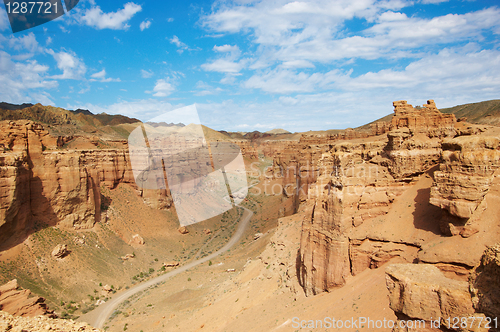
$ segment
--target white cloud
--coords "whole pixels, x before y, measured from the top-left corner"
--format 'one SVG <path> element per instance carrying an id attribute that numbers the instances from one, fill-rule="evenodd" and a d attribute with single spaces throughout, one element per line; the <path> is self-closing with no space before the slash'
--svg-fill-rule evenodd
<path id="1" fill-rule="evenodd" d="M 345 93 L 355 93 L 359 95 L 379 95 L 389 96 L 394 95 L 396 99 L 423 96 L 427 98 L 439 100 L 440 96 L 446 96 L 447 101 L 456 100 L 484 100 L 497 98 L 500 93 L 500 51 L 492 50 L 471 51 L 469 45 L 463 48 L 451 49 L 444 49 L 438 53 L 429 55 L 414 61 L 402 69 L 384 69 L 374 72 L 370 72 L 354 77 L 352 71 L 342 72 L 336 69 L 325 73 L 309 73 L 292 70 L 278 69 L 270 70 L 259 74 L 255 74 L 241 85 L 245 88 L 259 89 L 265 92 L 283 94 L 333 91 Z"/>
<path id="2" fill-rule="evenodd" d="M 240 54 L 240 50 L 238 46 L 236 45 L 232 45 L 224 44 L 226 45 L 218 46 L 214 46 L 213 49 L 215 51 L 223 53 L 227 52 L 236 53 Z"/>
<path id="3" fill-rule="evenodd" d="M 90 81 L 109 82 L 119 82 L 122 81 L 118 78 L 115 79 L 115 78 L 106 77 L 106 71 L 107 70 L 103 69 L 99 72 L 97 72 L 91 75 L 91 77 Z"/>
<path id="4" fill-rule="evenodd" d="M 267 72 L 261 75 L 255 74 L 242 84 L 244 88 L 260 89 L 265 92 L 285 94 L 301 92 L 312 92 L 320 89 L 331 88 L 330 84 L 334 82 L 343 76 L 339 71 L 335 69 L 324 74 L 317 72 L 310 74 L 302 72 L 296 72 L 292 70 L 284 69 L 275 69 Z"/>
<path id="5" fill-rule="evenodd" d="M 218 59 L 210 63 L 202 64 L 200 67 L 206 71 L 212 71 L 224 73 L 237 73 L 244 68 L 247 61 L 243 61 L 235 62 L 231 60 L 223 59 Z"/>
<path id="6" fill-rule="evenodd" d="M 91 75 L 92 78 L 101 79 L 102 79 L 106 76 L 106 72 L 104 68 L 102 71 L 95 73 Z"/>
<path id="7" fill-rule="evenodd" d="M 216 52 L 224 54 L 222 57 L 207 63 L 201 65 L 201 68 L 206 71 L 213 71 L 222 73 L 235 74 L 239 73 L 249 62 L 249 59 L 244 59 L 237 61 L 240 55 L 241 51 L 237 45 L 226 45 L 219 46 L 215 45 L 212 49 Z"/>
<path id="8" fill-rule="evenodd" d="M 237 76 L 241 76 L 243 74 L 237 73 L 228 73 L 226 72 L 224 76 L 220 81 L 219 83 L 223 84 L 227 84 L 232 85 L 236 83 L 236 78 Z"/>
<path id="9" fill-rule="evenodd" d="M 292 61 L 287 61 L 283 62 L 281 66 L 284 68 L 315 68 L 314 64 L 306 60 L 290 60 Z"/>
<path id="10" fill-rule="evenodd" d="M 52 43 L 52 39 L 49 35 L 46 40 L 46 44 L 47 46 L 51 44 Z"/>
<path id="11" fill-rule="evenodd" d="M 14 61 L 11 55 L 4 51 L 0 50 L 0 86 L 3 86 L 0 90 L 0 100 L 13 103 L 34 102 L 42 102 L 46 104 L 53 104 L 51 97 L 47 90 L 58 88 L 58 82 L 48 77 L 49 66 L 39 64 L 36 60 L 30 60 L 23 62 L 18 62 Z"/>
<path id="12" fill-rule="evenodd" d="M 424 4 L 438 4 L 443 2 L 447 2 L 450 0 L 421 0 L 420 2 Z"/>
<path id="13" fill-rule="evenodd" d="M 57 53 L 52 50 L 47 50 L 47 53 L 51 54 L 57 62 L 57 67 L 64 72 L 60 75 L 53 76 L 53 78 L 58 79 L 83 79 L 84 75 L 86 72 L 86 67 L 83 60 L 79 59 L 75 53 L 71 51 L 62 51 Z"/>
<path id="14" fill-rule="evenodd" d="M 176 45 L 178 49 L 177 52 L 181 54 L 183 53 L 183 51 L 188 49 L 188 47 L 185 43 L 181 42 L 179 38 L 175 35 L 170 39 L 169 38 L 170 43 L 174 44 Z"/>
<path id="15" fill-rule="evenodd" d="M 146 20 L 142 22 L 141 22 L 140 26 L 140 30 L 142 31 L 149 28 L 150 27 L 152 22 L 150 21 L 152 20 Z"/>
<path id="16" fill-rule="evenodd" d="M 8 17 L 6 11 L 2 8 L 0 6 L 0 31 L 2 31 L 10 28 L 10 25 Z"/>
<path id="17" fill-rule="evenodd" d="M 142 78 L 149 78 L 153 76 L 154 74 L 154 72 L 150 70 L 149 71 L 141 69 L 141 74 Z"/>
<path id="18" fill-rule="evenodd" d="M 195 92 L 195 95 L 200 96 L 212 95 L 217 94 L 223 91 L 224 90 L 219 87 L 215 88 L 212 86 L 202 81 L 198 81 L 195 87 L 198 91 Z"/>
<path id="19" fill-rule="evenodd" d="M 81 88 L 81 90 L 77 93 L 80 94 L 85 94 L 86 92 L 90 91 L 90 87 L 91 89 L 90 85 L 85 85 L 85 86 Z"/>
<path id="20" fill-rule="evenodd" d="M 31 32 L 26 35 L 18 37 L 11 36 L 8 40 L 9 47 L 13 48 L 14 50 L 21 51 L 27 51 L 31 53 L 39 52 L 43 52 L 44 48 L 40 47 L 38 42 L 37 41 L 33 32 Z"/>
<path id="21" fill-rule="evenodd" d="M 130 2 L 125 4 L 123 9 L 121 9 L 115 12 L 105 13 L 101 10 L 99 6 L 96 6 L 86 10 L 80 17 L 77 17 L 77 20 L 81 23 L 97 29 L 103 29 L 126 30 L 131 26 L 127 23 L 136 13 L 142 10 L 142 7 L 132 2 Z"/>
<path id="22" fill-rule="evenodd" d="M 158 97 L 165 97 L 171 94 L 175 89 L 175 88 L 171 83 L 164 79 L 161 79 L 157 80 L 154 88 L 153 88 L 153 96 Z M 152 92 L 146 91 L 148 93 L 152 93 Z"/>
<path id="23" fill-rule="evenodd" d="M 419 56 L 420 48 L 428 46 L 448 45 L 470 39 L 480 40 L 484 31 L 500 31 L 500 9 L 494 7 L 464 14 L 453 14 L 431 18 L 408 17 L 404 14 L 396 11 L 406 6 L 413 5 L 412 1 L 399 0 L 377 1 L 371 0 L 359 1 L 341 0 L 337 1 L 315 0 L 304 2 L 282 0 L 270 1 L 232 3 L 222 2 L 214 7 L 214 11 L 201 19 L 201 25 L 215 33 L 237 33 L 249 35 L 251 41 L 258 46 L 252 69 L 260 69 L 269 68 L 277 64 L 287 68 L 311 67 L 315 62 L 330 64 L 340 60 L 414 57 Z M 345 27 L 346 22 L 354 18 L 367 20 L 364 30 L 356 31 Z"/>

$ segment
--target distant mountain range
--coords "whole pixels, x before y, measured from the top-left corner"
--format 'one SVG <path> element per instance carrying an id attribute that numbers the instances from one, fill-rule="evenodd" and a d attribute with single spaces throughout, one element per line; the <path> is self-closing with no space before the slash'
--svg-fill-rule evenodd
<path id="1" fill-rule="evenodd" d="M 0 102 L 0 120 L 14 120 L 25 119 L 30 120 L 48 125 L 48 129 L 56 135 L 98 135 L 110 139 L 122 139 L 127 138 L 129 133 L 136 127 L 135 123 L 141 122 L 140 120 L 121 115 L 112 115 L 104 113 L 94 114 L 90 111 L 85 109 L 67 110 L 57 107 L 26 103 L 20 105 Z M 469 122 L 477 124 L 500 125 L 500 100 L 491 100 L 481 102 L 459 105 L 454 107 L 439 109 L 443 112 L 455 114 L 457 119 L 464 118 Z M 213 136 L 220 140 L 224 136 L 228 139 L 280 139 L 298 139 L 300 133 L 293 134 L 283 129 L 275 129 L 264 132 L 255 131 L 246 133 L 221 131 L 217 133 L 210 129 Z M 371 123 L 380 122 L 391 122 L 392 114 L 388 115 L 370 123 L 356 128 L 356 130 L 369 129 Z M 168 127 L 174 126 L 185 127 L 182 123 L 147 123 L 153 127 L 163 126 Z"/>
<path id="2" fill-rule="evenodd" d="M 140 122 L 140 120 L 120 115 L 112 115 L 104 113 L 98 114 L 94 114 L 88 110 L 78 109 L 73 111 L 51 106 L 44 106 L 40 104 L 23 104 L 19 105 L 2 102 L 0 105 L 0 120 L 19 120 L 24 119 L 45 124 L 48 130 L 57 135 L 94 135 L 109 139 L 120 139 L 128 137 L 130 129 L 123 126 Z"/>

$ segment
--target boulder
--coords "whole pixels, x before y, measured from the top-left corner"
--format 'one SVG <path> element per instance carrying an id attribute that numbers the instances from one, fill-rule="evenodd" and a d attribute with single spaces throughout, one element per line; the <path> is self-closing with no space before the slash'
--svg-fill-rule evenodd
<path id="1" fill-rule="evenodd" d="M 500 243 L 487 248 L 484 253 L 479 264 L 474 269 L 471 273 L 469 281 L 473 304 L 476 311 L 483 313 L 487 316 L 492 317 L 500 317 Z"/>
<path id="2" fill-rule="evenodd" d="M 179 262 L 175 261 L 170 261 L 172 262 L 165 262 L 164 261 L 163 266 L 167 268 L 175 267 L 179 266 Z"/>
<path id="3" fill-rule="evenodd" d="M 59 259 L 63 258 L 69 254 L 68 248 L 66 244 L 58 244 L 53 250 L 51 254 L 54 258 Z"/>
<path id="4" fill-rule="evenodd" d="M 420 319 L 429 322 L 432 320 L 440 319 L 443 321 L 451 317 L 468 317 L 475 313 L 469 291 L 469 284 L 466 282 L 447 278 L 437 267 L 431 264 L 395 264 L 389 265 L 386 269 L 386 282 L 389 293 L 390 307 L 397 313 L 415 319 Z"/>
<path id="5" fill-rule="evenodd" d="M 130 243 L 130 244 L 134 245 L 144 245 L 145 243 L 144 239 L 138 234 L 134 234 L 136 235 L 133 235 L 131 240 Z"/>

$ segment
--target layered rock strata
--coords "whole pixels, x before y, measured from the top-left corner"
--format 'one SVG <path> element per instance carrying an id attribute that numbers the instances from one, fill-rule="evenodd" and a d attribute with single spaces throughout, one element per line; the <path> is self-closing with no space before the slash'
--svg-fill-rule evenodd
<path id="1" fill-rule="evenodd" d="M 135 184 L 134 178 L 129 165 L 128 151 L 123 149 L 63 150 L 59 148 L 61 138 L 53 137 L 39 124 L 24 120 L 0 122 L 0 140 L 3 150 L 0 155 L 0 243 L 10 245 L 9 240 L 18 241 L 39 225 L 59 226 L 74 229 L 88 229 L 101 219 L 101 185 L 112 188 L 121 182 Z M 165 190 L 150 190 L 138 191 L 147 203 L 154 207 L 163 208 L 171 206 L 171 199 Z"/>
<path id="2" fill-rule="evenodd" d="M 46 304 L 44 303 L 45 299 L 38 296 L 33 296 L 29 290 L 19 288 L 16 278 L 6 284 L 0 286 L 0 309 L 15 316 L 32 317 L 42 315 L 54 318 L 57 316 L 50 310 L 49 310 Z"/>
<path id="3" fill-rule="evenodd" d="M 456 235 L 460 233 L 466 236 L 472 227 L 464 228 L 468 223 L 468 221 L 483 201 L 492 183 L 494 174 L 500 167 L 500 141 L 497 137 L 489 136 L 462 136 L 444 140 L 439 171 L 434 172 L 434 184 L 431 190 L 430 203 L 446 211 L 443 217 L 442 228 L 447 235 Z"/>
<path id="4" fill-rule="evenodd" d="M 386 137 L 380 136 L 349 142 L 340 141 L 326 144 L 301 147 L 302 151 L 316 149 L 319 153 L 306 155 L 302 152 L 302 159 L 290 152 L 295 158 L 285 158 L 289 163 L 293 161 L 299 169 L 306 160 L 312 165 L 315 172 L 309 183 L 293 175 L 285 179 L 284 185 L 307 184 L 305 195 L 297 200 L 309 206 L 309 216 L 304 219 L 301 237 L 299 279 L 307 295 L 319 293 L 343 285 L 348 275 L 355 275 L 367 268 L 377 268 L 397 255 L 410 263 L 417 258 L 418 244 L 406 244 L 402 238 L 399 243 L 382 242 L 375 238 L 354 236 L 354 230 L 362 224 L 373 222 L 374 218 L 387 214 L 393 201 L 414 184 L 416 177 L 436 166 L 447 157 L 463 170 L 467 169 L 463 157 L 450 155 L 447 150 L 453 141 L 475 141 L 475 136 L 453 138 L 464 131 L 457 130 L 457 123 L 454 115 L 440 113 L 433 101 L 429 100 L 424 106 L 415 108 L 404 101 L 394 102 L 394 114 L 391 124 L 391 128 Z M 486 139 L 488 143 L 484 142 L 474 148 L 490 146 L 490 152 L 476 152 L 476 159 L 483 160 L 483 171 L 476 173 L 472 167 L 469 173 L 467 180 L 484 179 L 483 173 L 491 177 L 491 170 L 495 169 L 498 158 L 495 151 L 498 144 Z M 468 194 L 483 197 L 484 189 L 471 186 L 465 180 L 456 182 L 467 188 L 456 192 L 453 187 L 448 191 L 449 195 Z M 474 235 L 475 229 L 465 227 L 462 231 L 464 237 Z M 447 192 L 445 187 L 438 184 L 433 197 L 439 197 L 439 188 L 443 188 L 443 194 Z M 449 203 L 457 204 L 457 197 L 450 197 Z M 283 160 L 278 159 L 276 165 L 287 165 Z"/>
<path id="5" fill-rule="evenodd" d="M 497 330 L 500 313 L 500 243 L 487 248 L 476 267 L 471 271 L 468 281 L 453 280 L 448 278 L 433 264 L 396 264 L 386 267 L 386 282 L 389 293 L 390 306 L 395 312 L 399 319 L 393 331 L 397 332 L 422 331 L 448 331 L 452 330 L 478 332 Z M 403 328 L 404 325 L 411 325 L 413 328 Z"/>

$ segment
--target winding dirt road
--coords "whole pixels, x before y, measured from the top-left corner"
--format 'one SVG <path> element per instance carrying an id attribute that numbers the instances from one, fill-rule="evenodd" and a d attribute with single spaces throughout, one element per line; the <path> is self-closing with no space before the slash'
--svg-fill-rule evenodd
<path id="1" fill-rule="evenodd" d="M 241 238 L 253 214 L 251 210 L 242 207 L 244 210 L 241 220 L 236 231 L 227 243 L 219 250 L 207 256 L 179 267 L 172 271 L 137 285 L 123 292 L 117 294 L 110 299 L 105 303 L 101 305 L 92 311 L 80 317 L 77 321 L 84 321 L 97 328 L 102 328 L 110 316 L 121 303 L 136 293 L 143 291 L 154 285 L 162 282 L 170 278 L 186 271 L 198 265 L 208 261 L 214 258 L 233 247 Z"/>

